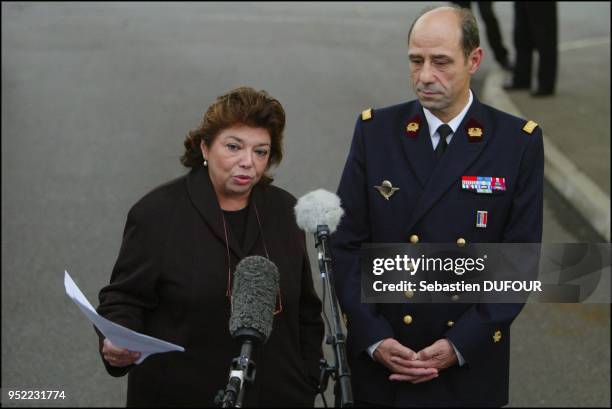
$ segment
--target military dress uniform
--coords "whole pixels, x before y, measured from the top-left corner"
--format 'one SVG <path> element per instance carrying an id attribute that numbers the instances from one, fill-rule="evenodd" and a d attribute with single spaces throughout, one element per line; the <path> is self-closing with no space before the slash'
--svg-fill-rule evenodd
<path id="1" fill-rule="evenodd" d="M 436 159 L 423 109 L 417 100 L 385 108 L 364 111 L 357 121 L 352 142 L 338 191 L 345 214 L 331 240 L 336 287 L 340 304 L 347 320 L 349 360 L 355 400 L 374 404 L 397 406 L 501 406 L 508 402 L 510 324 L 522 308 L 522 304 L 410 303 L 413 293 L 407 292 L 404 304 L 367 304 L 360 301 L 360 247 L 362 243 L 453 243 L 540 242 L 542 233 L 543 143 L 541 130 L 535 122 L 523 120 L 481 103 L 475 98 L 443 155 Z M 367 348 L 390 336 L 416 352 L 442 338 L 450 340 L 465 362 L 443 370 L 437 378 L 420 384 L 388 381 L 390 371 L 368 355 Z M 463 188 L 462 179 L 475 176 L 502 178 L 505 189 L 486 194 Z M 379 191 L 383 181 L 397 189 L 388 199 Z M 486 227 L 476 227 L 478 211 L 487 211 Z"/>

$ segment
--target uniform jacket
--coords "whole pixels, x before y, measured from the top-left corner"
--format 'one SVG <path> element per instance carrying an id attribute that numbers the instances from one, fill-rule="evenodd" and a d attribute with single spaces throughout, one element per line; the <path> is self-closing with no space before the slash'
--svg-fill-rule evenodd
<path id="1" fill-rule="evenodd" d="M 128 374 L 127 406 L 214 406 L 215 393 L 226 386 L 232 359 L 239 356 L 240 346 L 229 334 L 230 303 L 226 295 L 228 284 L 227 252 L 221 212 L 206 169 L 200 167 L 186 175 L 159 187 L 143 197 L 129 212 L 119 255 L 111 276 L 110 284 L 100 291 L 98 312 L 113 321 L 140 332 L 183 346 L 187 351 L 152 355 L 139 364 L 123 369 L 111 367 L 103 360 L 107 370 L 113 376 Z M 314 291 L 304 235 L 296 226 L 293 211 L 296 198 L 278 187 L 256 185 L 252 191 L 245 237 L 245 252 L 241 249 L 228 227 L 229 245 L 232 273 L 239 260 L 249 255 L 265 255 L 264 243 L 280 274 L 280 288 L 283 311 L 274 316 L 273 329 L 266 343 L 258 348 L 253 357 L 256 364 L 255 385 L 247 390 L 245 406 L 312 406 L 318 382 L 323 332 L 320 301 Z M 255 206 L 260 214 L 261 232 L 255 212 Z"/>
<path id="2" fill-rule="evenodd" d="M 462 237 L 467 243 L 504 242 L 541 242 L 542 227 L 543 147 L 541 128 L 522 130 L 527 122 L 481 103 L 475 98 L 443 156 L 436 162 L 426 119 L 418 100 L 372 111 L 357 120 L 353 140 L 338 190 L 342 205 L 346 213 L 331 241 L 339 301 L 347 319 L 349 357 L 356 400 L 386 405 L 411 406 L 505 405 L 508 399 L 510 324 L 522 308 L 520 304 L 470 304 L 466 303 L 422 304 L 368 304 L 360 302 L 360 273 L 359 250 L 362 243 L 407 243 L 412 235 L 418 236 L 420 243 L 453 243 Z M 416 352 L 441 338 L 449 338 L 466 360 L 466 365 L 443 369 L 438 378 L 417 385 L 387 381 L 390 371 L 367 355 L 367 346 L 390 336 Z M 462 175 L 505 177 L 506 191 L 494 194 L 481 194 L 461 189 Z M 375 189 L 385 179 L 399 189 L 388 201 Z M 476 213 L 479 209 L 488 211 L 487 228 L 476 228 Z M 478 138 L 467 137 L 470 126 L 480 128 L 483 134 Z M 404 324 L 403 317 L 408 314 L 413 318 L 411 324 Z M 496 341 L 492 338 L 497 331 L 501 338 Z M 412 122 L 411 133 L 406 127 Z"/>

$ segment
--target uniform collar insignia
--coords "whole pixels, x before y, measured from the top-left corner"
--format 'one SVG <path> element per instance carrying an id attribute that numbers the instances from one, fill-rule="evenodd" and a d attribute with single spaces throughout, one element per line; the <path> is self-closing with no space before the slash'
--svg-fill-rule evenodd
<path id="1" fill-rule="evenodd" d="M 473 118 L 471 118 L 466 122 L 465 127 L 468 137 L 468 142 L 480 142 L 484 134 L 484 129 L 482 125 L 477 121 Z"/>
<path id="2" fill-rule="evenodd" d="M 417 115 L 408 120 L 406 127 L 407 136 L 411 138 L 415 138 L 418 136 L 418 132 L 420 128 L 421 120 L 421 119 L 420 115 Z"/>

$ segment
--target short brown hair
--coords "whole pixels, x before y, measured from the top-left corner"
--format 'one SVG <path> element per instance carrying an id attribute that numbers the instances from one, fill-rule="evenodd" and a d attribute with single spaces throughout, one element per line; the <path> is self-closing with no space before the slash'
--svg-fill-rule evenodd
<path id="1" fill-rule="evenodd" d="M 251 127 L 266 129 L 270 135 L 271 141 L 270 155 L 266 171 L 273 165 L 277 165 L 281 162 L 283 154 L 282 143 L 285 124 L 285 112 L 280 102 L 263 90 L 258 91 L 250 87 L 243 86 L 233 89 L 224 95 L 218 96 L 216 100 L 207 110 L 198 128 L 190 130 L 184 142 L 185 151 L 180 159 L 182 164 L 187 167 L 194 168 L 203 166 L 203 158 L 200 146 L 202 139 L 208 148 L 220 132 L 230 127 L 241 124 Z M 266 184 L 273 180 L 266 172 L 260 180 Z"/>
<path id="2" fill-rule="evenodd" d="M 447 5 L 443 6 L 431 6 L 424 9 L 413 22 L 408 32 L 407 41 L 409 44 L 412 31 L 414 26 L 421 16 L 429 12 L 442 7 L 446 7 L 454 9 L 461 21 L 462 42 L 461 44 L 463 53 L 466 59 L 467 59 L 473 50 L 480 46 L 479 31 L 477 22 L 471 10 L 466 8 L 463 8 L 457 5 Z"/>

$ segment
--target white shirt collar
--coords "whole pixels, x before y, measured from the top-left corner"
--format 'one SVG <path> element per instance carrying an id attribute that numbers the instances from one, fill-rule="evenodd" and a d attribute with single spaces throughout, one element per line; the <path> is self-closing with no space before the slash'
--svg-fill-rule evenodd
<path id="1" fill-rule="evenodd" d="M 439 140 L 439 136 L 436 131 L 437 131 L 438 127 L 444 123 L 432 113 L 427 109 L 423 107 L 424 114 L 428 124 L 430 135 L 434 144 Z M 466 105 L 463 109 L 458 115 L 448 122 L 448 124 L 451 128 L 453 132 L 447 139 L 448 143 L 452 137 L 457 130 L 460 124 L 467 113 L 473 101 L 473 97 L 471 89 L 469 89 L 469 97 L 468 101 Z"/>

